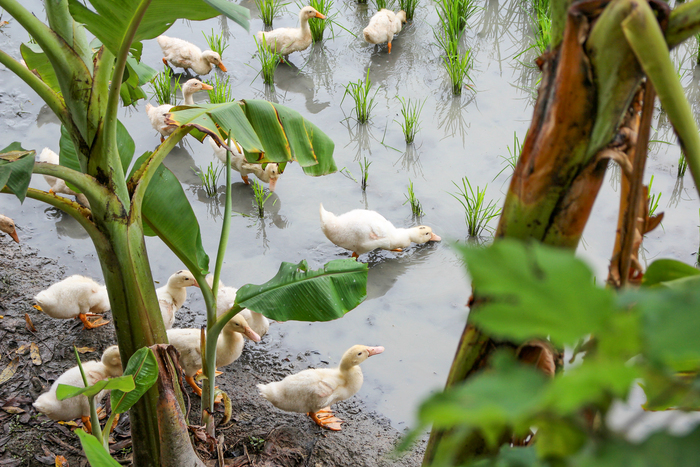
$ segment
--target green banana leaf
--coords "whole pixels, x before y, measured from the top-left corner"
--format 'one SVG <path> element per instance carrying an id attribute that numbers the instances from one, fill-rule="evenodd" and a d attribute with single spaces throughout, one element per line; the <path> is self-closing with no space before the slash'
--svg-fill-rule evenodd
<path id="1" fill-rule="evenodd" d="M 61 94 L 61 90 L 53 67 L 49 61 L 46 55 L 37 44 L 26 43 L 20 44 L 20 52 L 26 65 L 29 70 L 36 70 L 40 78 L 54 91 L 59 94 Z"/>
<path id="2" fill-rule="evenodd" d="M 0 189 L 6 186 L 14 193 L 22 203 L 25 199 L 28 188 L 30 182 L 35 159 L 35 151 L 31 150 L 26 150 L 21 147 L 21 143 L 17 142 L 12 143 L 0 151 Z"/>
<path id="3" fill-rule="evenodd" d="M 76 432 L 80 440 L 84 452 L 89 462 L 92 467 L 122 467 L 117 461 L 113 459 L 98 439 L 92 435 L 87 433 L 81 429 L 77 429 Z"/>
<path id="4" fill-rule="evenodd" d="M 110 397 L 112 410 L 115 413 L 121 414 L 129 410 L 150 387 L 157 381 L 158 375 L 158 365 L 153 351 L 150 348 L 144 347 L 134 353 L 129 360 L 124 371 L 124 376 L 131 376 L 135 385 L 133 390 L 126 392 L 118 389 L 112 390 Z"/>
<path id="5" fill-rule="evenodd" d="M 332 260 L 318 270 L 309 270 L 305 260 L 297 264 L 283 262 L 275 277 L 262 285 L 247 284 L 238 290 L 235 305 L 255 311 L 277 321 L 295 320 L 300 321 L 327 321 L 339 318 L 362 302 L 366 296 L 367 274 L 368 266 L 351 259 Z"/>
<path id="6" fill-rule="evenodd" d="M 146 190 L 143 201 L 142 210 L 144 221 L 144 234 L 152 236 L 157 235 L 183 262 L 197 266 L 202 274 L 208 273 L 209 258 L 203 247 L 200 227 L 196 217 L 180 183 L 171 171 L 161 164 L 157 169 Z M 152 153 L 146 151 L 135 163 L 130 177 Z"/>
<path id="7" fill-rule="evenodd" d="M 647 269 L 643 277 L 642 286 L 649 287 L 659 285 L 667 285 L 669 282 L 681 279 L 700 275 L 700 270 L 694 267 L 679 261 L 670 259 L 660 259 L 653 262 Z"/>
<path id="8" fill-rule="evenodd" d="M 163 33 L 178 19 L 203 20 L 224 14 L 246 29 L 248 29 L 250 16 L 248 8 L 223 0 L 152 0 L 140 20 L 131 45 L 131 51 L 136 59 L 140 60 L 143 46 L 140 41 L 154 38 Z M 91 11 L 78 0 L 69 0 L 70 13 L 77 22 L 81 23 L 105 45 L 115 56 L 119 56 L 119 51 L 129 28 L 144 0 L 124 0 L 117 2 L 110 0 L 89 0 L 95 11 Z"/>
<path id="9" fill-rule="evenodd" d="M 284 106 L 261 100 L 245 100 L 222 104 L 208 104 L 196 106 L 179 106 L 172 109 L 168 121 L 178 125 L 187 125 L 195 128 L 191 134 L 202 141 L 207 134 L 212 137 L 223 147 L 230 128 L 233 137 L 244 150 L 246 158 L 249 162 L 257 163 L 298 161 L 307 174 L 315 176 L 325 175 L 337 171 L 333 156 L 334 142 L 317 127 L 297 112 Z"/>
<path id="10" fill-rule="evenodd" d="M 133 378 L 130 374 L 124 376 L 102 380 L 101 380 L 90 386 L 86 387 L 79 387 L 70 385 L 60 384 L 57 386 L 56 395 L 57 400 L 63 400 L 81 395 L 88 397 L 96 396 L 100 391 L 107 390 L 114 390 L 118 389 L 126 392 L 133 391 L 135 387 Z"/>

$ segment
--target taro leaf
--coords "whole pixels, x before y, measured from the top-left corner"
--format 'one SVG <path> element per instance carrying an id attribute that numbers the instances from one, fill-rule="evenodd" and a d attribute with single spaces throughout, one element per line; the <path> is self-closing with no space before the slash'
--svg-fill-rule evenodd
<path id="1" fill-rule="evenodd" d="M 298 264 L 283 262 L 276 276 L 262 285 L 247 284 L 239 289 L 236 296 L 236 305 L 261 313 L 269 318 L 279 321 L 295 320 L 302 321 L 327 321 L 339 318 L 362 302 L 366 295 L 367 265 L 350 259 L 329 261 L 322 269 L 309 271 L 305 260 Z"/>
<path id="2" fill-rule="evenodd" d="M 177 19 L 204 20 L 223 14 L 229 17 L 243 27 L 248 29 L 250 15 L 248 9 L 225 0 L 152 0 L 141 18 L 131 46 L 134 57 L 140 60 L 143 45 L 139 41 L 154 38 L 164 33 Z M 117 3 L 112 0 L 89 0 L 95 11 L 91 11 L 78 0 L 69 0 L 70 13 L 76 21 L 85 24 L 86 28 L 92 33 L 113 53 L 118 57 L 122 42 L 127 35 L 127 31 L 139 8 L 143 4 L 143 0 L 123 0 Z"/>
<path id="3" fill-rule="evenodd" d="M 433 423 L 433 429 L 459 427 L 482 431 L 486 438 L 493 444 L 507 427 L 528 428 L 532 416 L 536 413 L 541 402 L 541 395 L 546 383 L 545 376 L 531 367 L 518 364 L 505 354 L 496 354 L 493 359 L 495 371 L 480 373 L 463 384 L 433 395 L 420 405 L 418 417 L 423 426 Z"/>
<path id="4" fill-rule="evenodd" d="M 157 235 L 171 250 L 187 264 L 195 264 L 203 275 L 208 272 L 209 258 L 204 249 L 202 243 L 201 231 L 197 219 L 180 183 L 173 173 L 162 164 L 160 164 L 147 187 L 142 206 L 142 212 L 144 220 L 144 233 Z M 146 152 L 135 163 L 131 173 L 141 167 L 143 163 L 152 153 Z"/>
<path id="5" fill-rule="evenodd" d="M 117 124 L 117 147 L 123 171 L 126 173 L 134 155 L 135 148 L 135 144 L 133 139 L 124 125 L 118 119 Z M 70 168 L 77 171 L 82 172 L 76 152 L 73 143 L 65 126 L 61 127 L 61 138 L 59 142 L 60 153 L 59 154 L 60 165 Z M 72 186 L 69 186 L 76 191 L 80 192 Z"/>
<path id="6" fill-rule="evenodd" d="M 20 45 L 20 52 L 29 70 L 36 70 L 42 80 L 56 93 L 61 94 L 61 90 L 53 67 L 45 54 L 37 44 L 24 43 Z"/>
<path id="7" fill-rule="evenodd" d="M 548 247 L 535 243 L 526 244 L 512 239 L 503 239 L 484 249 L 458 246 L 467 264 L 477 299 L 484 300 L 478 311 L 470 316 L 470 320 L 497 336 L 523 341 L 533 338 L 545 338 L 549 336 L 556 345 L 574 345 L 579 338 L 590 333 L 595 333 L 605 327 L 607 317 L 615 310 L 613 292 L 594 286 L 593 275 L 589 268 L 569 251 Z"/>
<path id="8" fill-rule="evenodd" d="M 697 339 L 697 331 L 700 327 L 700 290 L 696 287 L 692 289 L 641 289 L 637 295 L 638 299 L 636 307 L 641 310 L 643 322 L 643 338 L 646 344 L 645 353 L 651 361 L 667 365 L 675 371 L 696 371 L 700 364 L 700 339 Z"/>
<path id="9" fill-rule="evenodd" d="M 298 113 L 284 106 L 260 100 L 246 100 L 246 101 L 217 104 L 209 104 L 194 106 L 181 106 L 171 109 L 170 118 L 174 124 L 193 126 L 196 130 L 190 133 L 201 141 L 207 133 L 223 145 L 230 129 L 233 136 L 243 149 L 249 162 L 257 163 L 298 161 L 307 174 L 316 176 L 332 173 L 337 170 L 333 158 L 334 142 L 317 127 Z"/>
<path id="10" fill-rule="evenodd" d="M 35 160 L 35 150 L 26 150 L 21 147 L 21 143 L 14 142 L 0 151 L 0 189 L 6 186 L 16 195 L 20 202 L 24 201 L 30 182 Z"/>
<path id="11" fill-rule="evenodd" d="M 670 259 L 661 259 L 653 262 L 647 269 L 643 277 L 642 285 L 648 287 L 658 285 L 669 285 L 666 283 L 676 280 L 694 276 L 700 275 L 700 270 L 682 262 Z"/>
<path id="12" fill-rule="evenodd" d="M 129 375 L 122 376 L 98 381 L 93 385 L 86 387 L 80 387 L 69 385 L 59 384 L 56 391 L 56 396 L 58 400 L 63 400 L 83 394 L 87 397 L 91 397 L 96 395 L 103 390 L 112 390 L 119 389 L 123 391 L 132 391 L 134 388 L 134 383 L 133 378 Z"/>
<path id="13" fill-rule="evenodd" d="M 153 351 L 150 348 L 144 347 L 135 352 L 130 358 L 123 375 L 128 375 L 133 376 L 135 387 L 131 392 L 125 392 L 118 390 L 112 390 L 110 398 L 113 412 L 120 414 L 128 411 L 149 388 L 157 381 L 158 375 L 158 365 Z"/>
<path id="14" fill-rule="evenodd" d="M 81 443 L 81 445 L 89 462 L 92 467 L 122 467 L 119 463 L 111 457 L 109 453 L 98 439 L 92 435 L 87 433 L 81 429 L 77 429 L 75 432 L 77 433 Z"/>
<path id="15" fill-rule="evenodd" d="M 587 442 L 587 434 L 583 430 L 579 423 L 575 423 L 571 420 L 546 417 L 537 421 L 537 436 L 538 440 L 535 444 L 535 449 L 539 458 L 545 459 L 548 458 L 565 458 L 574 454 Z"/>

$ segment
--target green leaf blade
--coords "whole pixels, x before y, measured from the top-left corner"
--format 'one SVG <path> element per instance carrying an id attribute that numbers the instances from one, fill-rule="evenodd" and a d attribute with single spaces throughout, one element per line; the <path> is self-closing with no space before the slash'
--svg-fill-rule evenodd
<path id="1" fill-rule="evenodd" d="M 0 189 L 6 186 L 14 193 L 21 202 L 23 202 L 27 193 L 35 161 L 35 151 L 23 149 L 18 141 L 13 143 L 1 150 L 0 151 Z"/>
<path id="2" fill-rule="evenodd" d="M 157 381 L 158 375 L 158 365 L 153 351 L 150 348 L 144 347 L 134 353 L 127 364 L 124 375 L 132 378 L 134 385 L 131 391 L 113 390 L 110 396 L 112 411 L 119 414 L 123 413 L 129 410 L 152 385 Z"/>
<path id="3" fill-rule="evenodd" d="M 78 387 L 69 385 L 59 384 L 56 393 L 57 400 L 63 400 L 81 395 L 88 397 L 96 396 L 98 393 L 104 390 L 118 390 L 126 392 L 134 390 L 134 382 L 132 376 L 122 376 L 119 377 L 101 380 L 90 386 L 86 387 Z"/>

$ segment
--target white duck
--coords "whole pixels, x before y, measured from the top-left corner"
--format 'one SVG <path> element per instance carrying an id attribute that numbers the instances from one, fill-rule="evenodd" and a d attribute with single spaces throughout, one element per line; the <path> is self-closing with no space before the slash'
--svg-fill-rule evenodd
<path id="1" fill-rule="evenodd" d="M 59 376 L 48 391 L 40 395 L 33 404 L 34 408 L 54 420 L 72 420 L 78 418 L 82 418 L 84 424 L 90 432 L 89 423 L 90 408 L 87 397 L 82 395 L 60 401 L 56 398 L 56 391 L 59 384 L 65 384 L 84 388 L 84 383 L 78 366 L 74 366 Z M 104 352 L 101 361 L 90 361 L 82 363 L 89 386 L 101 380 L 122 375 L 122 366 L 118 347 L 114 345 L 107 348 Z M 109 391 L 103 390 L 95 397 L 99 403 Z"/>
<path id="2" fill-rule="evenodd" d="M 384 347 L 369 347 L 362 345 L 355 345 L 345 352 L 338 368 L 310 369 L 304 370 L 296 374 L 287 376 L 283 380 L 257 386 L 261 395 L 279 409 L 292 412 L 306 413 L 320 426 L 339 432 L 341 420 L 333 416 L 330 406 L 334 403 L 347 399 L 359 391 L 363 382 L 363 376 L 359 365 L 369 357 L 384 352 Z"/>
<path id="3" fill-rule="evenodd" d="M 398 228 L 375 211 L 358 209 L 350 211 L 339 216 L 325 210 L 321 203 L 320 210 L 321 227 L 325 235 L 332 243 L 353 252 L 353 257 L 357 257 L 362 254 L 378 248 L 394 251 L 401 251 L 413 242 L 421 244 L 431 241 L 441 241 L 440 237 L 433 233 L 431 228 L 423 225 L 410 228 Z"/>
<path id="4" fill-rule="evenodd" d="M 239 172 L 243 181 L 246 185 L 251 184 L 247 176 L 252 173 L 259 179 L 265 183 L 269 183 L 270 191 L 274 192 L 277 181 L 281 175 L 278 163 L 268 163 L 263 170 L 262 164 L 247 162 L 242 150 L 234 140 L 231 149 L 236 149 L 231 154 L 231 168 Z M 217 158 L 224 164 L 226 164 L 226 149 L 222 147 L 211 137 L 207 138 Z"/>
<path id="5" fill-rule="evenodd" d="M 297 51 L 302 51 L 308 48 L 312 42 L 312 37 L 308 22 L 309 18 L 315 18 L 326 19 L 326 17 L 311 6 L 304 6 L 299 13 L 300 28 L 278 28 L 271 31 L 259 31 L 255 34 L 259 43 L 263 43 L 263 34 L 265 43 L 270 50 L 282 54 L 285 58 L 290 54 Z"/>
<path id="6" fill-rule="evenodd" d="M 106 287 L 89 278 L 79 275 L 73 275 L 52 285 L 47 289 L 38 293 L 34 298 L 37 303 L 36 308 L 51 317 L 59 319 L 67 319 L 76 318 L 82 321 L 85 329 L 90 329 L 105 325 L 109 322 L 104 320 L 99 315 L 111 309 Z M 99 316 L 94 321 L 90 321 L 86 316 Z"/>
<path id="7" fill-rule="evenodd" d="M 185 379 L 197 395 L 201 396 L 202 392 L 195 382 L 193 377 L 202 367 L 202 359 L 200 342 L 201 334 L 201 329 L 171 329 L 167 331 L 168 341 L 180 352 L 180 364 L 185 374 Z M 250 327 L 243 317 L 238 314 L 231 319 L 224 327 L 217 340 L 216 367 L 222 367 L 230 364 L 239 358 L 243 350 L 244 340 L 241 334 L 245 335 L 257 343 L 261 339 Z"/>
<path id="8" fill-rule="evenodd" d="M 157 289 L 156 292 L 158 299 L 161 312 L 166 330 L 172 328 L 176 313 L 184 303 L 187 297 L 186 287 L 192 286 L 199 287 L 192 273 L 188 270 L 180 270 L 170 276 L 166 285 Z"/>
<path id="9" fill-rule="evenodd" d="M 76 197 L 76 201 L 83 206 L 89 208 L 89 203 L 84 194 L 75 192 L 67 186 L 66 182 L 62 179 L 48 175 L 43 175 L 44 178 L 49 186 L 49 193 L 59 193 L 69 195 L 73 195 Z M 60 161 L 59 155 L 46 146 L 40 154 L 37 162 L 41 162 L 59 165 Z"/>
<path id="10" fill-rule="evenodd" d="M 202 52 L 200 48 L 193 44 L 184 40 L 161 35 L 157 37 L 157 41 L 161 48 L 164 56 L 162 60 L 165 65 L 171 64 L 186 69 L 192 69 L 198 75 L 205 75 L 209 74 L 214 66 L 219 67 L 222 71 L 227 72 L 226 68 L 223 64 L 220 56 L 217 52 L 209 50 Z"/>
<path id="11" fill-rule="evenodd" d="M 406 13 L 402 10 L 397 13 L 387 9 L 381 9 L 371 18 L 368 26 L 363 31 L 363 35 L 366 41 L 370 43 L 377 44 L 388 43 L 388 53 L 391 54 L 393 36 L 400 32 L 404 23 L 406 23 Z"/>
<path id="12" fill-rule="evenodd" d="M 262 314 L 248 309 L 244 309 L 237 314 L 244 318 L 251 328 L 261 338 L 267 334 L 270 324 L 269 320 Z M 217 316 L 221 316 L 232 308 L 235 303 L 237 288 L 225 286 L 220 280 L 217 295 Z M 206 278 L 208 284 L 211 288 L 213 284 L 213 275 L 209 274 Z M 245 337 L 249 339 L 247 335 Z"/>
<path id="13" fill-rule="evenodd" d="M 0 214 L 0 231 L 4 232 L 11 236 L 15 242 L 20 243 L 16 230 L 14 222 L 11 218 Z"/>
<path id="14" fill-rule="evenodd" d="M 161 142 L 178 128 L 177 124 L 168 121 L 167 116 L 173 106 L 168 104 L 164 104 L 159 106 L 154 106 L 147 102 L 146 109 L 147 114 L 153 128 L 161 134 Z M 194 105 L 193 93 L 201 91 L 214 89 L 213 87 L 194 78 L 189 80 L 183 85 L 182 90 L 184 98 L 184 105 Z"/>

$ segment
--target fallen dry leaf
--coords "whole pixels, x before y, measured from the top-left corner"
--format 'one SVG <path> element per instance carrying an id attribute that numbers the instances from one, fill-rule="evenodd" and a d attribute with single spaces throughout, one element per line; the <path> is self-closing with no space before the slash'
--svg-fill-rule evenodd
<path id="1" fill-rule="evenodd" d="M 7 381 L 12 378 L 16 372 L 19 364 L 19 358 L 17 357 L 10 362 L 0 375 L 0 385 L 4 384 Z"/>
<path id="2" fill-rule="evenodd" d="M 33 364 L 37 365 L 37 366 L 42 364 L 42 360 L 40 354 L 38 345 L 34 342 L 32 342 L 30 346 L 30 354 Z"/>
<path id="3" fill-rule="evenodd" d="M 25 410 L 22 409 L 18 407 L 9 406 L 7 407 L 3 407 L 3 410 L 8 413 L 14 414 L 18 414 L 25 413 Z"/>
<path id="4" fill-rule="evenodd" d="M 91 347 L 76 347 L 76 350 L 81 354 L 92 352 L 95 352 L 96 349 Z"/>
<path id="5" fill-rule="evenodd" d="M 25 319 L 27 327 L 28 330 L 33 333 L 36 333 L 37 331 L 33 324 L 30 316 L 26 313 L 25 314 Z"/>
<path id="6" fill-rule="evenodd" d="M 65 457 L 58 455 L 60 456 L 56 456 L 55 461 L 55 467 L 69 467 L 68 461 L 67 461 Z"/>
<path id="7" fill-rule="evenodd" d="M 69 421 L 58 421 L 59 424 L 72 427 L 76 427 L 80 426 L 77 423 L 77 422 L 71 420 Z"/>
<path id="8" fill-rule="evenodd" d="M 22 355 L 26 354 L 29 349 L 30 349 L 30 345 L 28 344 L 23 344 L 15 350 L 15 353 L 18 355 Z"/>

